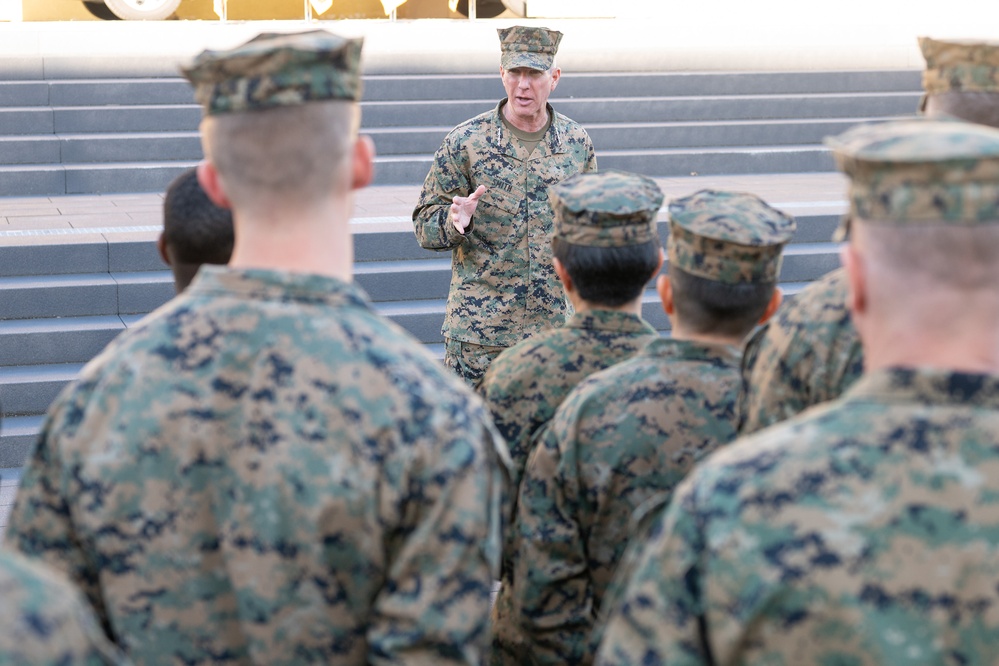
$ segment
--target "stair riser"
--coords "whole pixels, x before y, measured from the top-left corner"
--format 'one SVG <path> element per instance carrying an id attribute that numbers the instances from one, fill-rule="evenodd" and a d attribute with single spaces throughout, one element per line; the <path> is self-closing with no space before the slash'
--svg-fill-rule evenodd
<path id="1" fill-rule="evenodd" d="M 630 73 L 596 74 L 565 71 L 553 96 L 555 100 L 576 97 L 633 96 L 636 90 L 647 96 L 671 96 L 792 94 L 908 92 L 921 87 L 921 73 L 914 70 L 890 72 L 690 73 Z M 69 106 L 134 104 L 139 99 L 144 104 L 191 104 L 194 100 L 191 84 L 181 78 L 137 79 L 122 78 L 97 80 L 0 81 L 0 106 Z M 409 100 L 444 100 L 462 98 L 501 98 L 504 93 L 498 70 L 496 75 L 420 76 L 377 76 L 364 78 L 364 101 Z"/>

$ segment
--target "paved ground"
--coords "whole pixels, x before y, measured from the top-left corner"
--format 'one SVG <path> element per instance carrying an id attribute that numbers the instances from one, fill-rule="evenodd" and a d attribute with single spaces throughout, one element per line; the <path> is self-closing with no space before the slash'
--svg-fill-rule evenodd
<path id="1" fill-rule="evenodd" d="M 154 239 L 161 225 L 162 194 L 109 194 L 103 195 L 0 198 L 0 245 L 46 242 L 60 242 L 89 235 L 146 234 Z M 775 205 L 792 213 L 839 211 L 845 207 L 843 178 L 837 173 L 664 178 L 656 179 L 669 198 L 682 196 L 702 188 L 728 189 L 753 192 Z M 353 224 L 354 233 L 361 233 L 410 228 L 410 216 L 420 190 L 418 186 L 381 186 L 364 189 L 357 194 Z"/>

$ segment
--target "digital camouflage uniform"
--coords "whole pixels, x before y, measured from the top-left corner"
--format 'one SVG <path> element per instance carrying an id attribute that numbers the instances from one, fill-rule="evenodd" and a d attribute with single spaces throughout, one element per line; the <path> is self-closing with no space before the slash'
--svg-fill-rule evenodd
<path id="1" fill-rule="evenodd" d="M 836 270 L 802 290 L 793 300 L 785 304 L 774 318 L 749 341 L 744 357 L 744 392 L 742 397 L 740 434 L 748 434 L 789 418 L 809 407 L 839 397 L 860 375 L 863 368 L 863 352 L 847 304 L 847 288 L 844 270 Z M 922 77 L 927 96 L 951 92 L 999 92 L 999 43 L 945 40 L 922 37 L 918 41 L 927 64 Z"/>
<path id="2" fill-rule="evenodd" d="M 7 544 L 43 560 L 68 574 L 85 591 L 113 636 L 137 663 L 234 661 L 273 664 L 327 660 L 331 663 L 479 663 L 488 642 L 489 592 L 500 566 L 503 473 L 497 437 L 482 406 L 401 330 L 376 315 L 357 289 L 331 278 L 262 271 L 231 271 L 205 266 L 187 292 L 117 339 L 54 404 L 24 476 L 6 536 Z"/>
<path id="3" fill-rule="evenodd" d="M 806 287 L 791 300 L 784 304 L 773 318 L 754 334 L 747 345 L 743 365 L 744 391 L 740 398 L 741 434 L 751 433 L 791 417 L 813 405 L 835 399 L 858 379 L 863 369 L 863 354 L 847 303 L 847 284 L 844 270 L 838 269 Z"/>
<path id="4" fill-rule="evenodd" d="M 551 124 L 545 136 L 532 153 L 504 126 L 501 116 L 505 98 L 494 108 L 459 125 L 449 133 L 435 155 L 413 215 L 416 237 L 422 248 L 452 252 L 452 276 L 442 331 L 448 345 L 446 362 L 456 366 L 463 343 L 493 347 L 489 357 L 546 328 L 561 326 L 567 317 L 568 305 L 551 263 L 552 210 L 548 198 L 548 188 L 576 172 L 597 170 L 594 148 L 584 128 L 547 105 Z M 503 44 L 505 66 L 542 66 L 538 58 L 551 65 L 555 47 L 546 35 L 554 32 L 530 27 L 511 34 Z M 452 198 L 472 194 L 481 184 L 486 187 L 468 229 L 462 236 L 449 220 Z M 477 384 L 489 363 L 466 358 L 462 374 L 471 384 Z M 531 62 L 506 62 L 515 55 Z M 510 51 L 518 47 L 548 51 Z"/>
<path id="5" fill-rule="evenodd" d="M 488 617 L 492 580 L 499 575 L 508 457 L 482 403 L 400 328 L 376 314 L 358 288 L 334 278 L 286 271 L 204 267 L 188 290 L 118 337 L 53 403 L 25 473 L 7 531 L 7 543 L 66 572 L 93 603 L 109 634 L 137 663 L 380 664 L 480 664 L 489 643 Z M 356 57 L 347 65 L 330 53 L 355 43 L 318 31 L 294 36 L 265 36 L 228 52 L 202 54 L 189 73 L 210 113 L 215 113 L 214 94 L 292 105 L 319 99 L 356 99 Z"/>
<path id="6" fill-rule="evenodd" d="M 518 486 L 535 434 L 551 419 L 560 403 L 573 387 L 589 375 L 628 358 L 659 337 L 658 332 L 638 315 L 624 310 L 607 310 L 603 304 L 588 301 L 586 310 L 573 315 L 563 327 L 544 331 L 503 352 L 492 364 L 483 383 L 482 392 L 497 428 L 507 441 L 513 463 L 513 489 Z M 549 190 L 554 214 L 554 237 L 563 242 L 585 247 L 625 247 L 642 244 L 660 244 L 655 221 L 664 196 L 652 179 L 611 170 L 572 176 Z M 513 543 L 508 537 L 504 558 L 506 564 L 501 588 L 493 610 L 494 644 L 493 663 L 521 664 L 526 657 L 511 602 Z M 635 285 L 639 297 L 645 284 Z"/>
<path id="7" fill-rule="evenodd" d="M 832 664 L 881 665 L 995 664 L 999 632 L 999 571 L 997 495 L 992 480 L 999 476 L 999 377 L 938 369 L 889 367 L 866 374 L 838 399 L 732 444 L 699 465 L 677 490 L 673 502 L 654 529 L 620 603 L 614 606 L 597 659 L 597 664 Z M 851 215 L 871 226 L 968 225 L 999 222 L 999 132 L 965 122 L 904 121 L 855 128 L 830 142 L 841 169 L 851 177 Z"/>
<path id="8" fill-rule="evenodd" d="M 126 663 L 124 659 L 105 637 L 91 610 L 77 590 L 61 577 L 41 566 L 12 553 L 0 552 L 0 664 L 14 666 L 30 665 L 45 666 L 102 666 Z"/>
<path id="9" fill-rule="evenodd" d="M 736 433 L 740 351 L 737 347 L 680 339 L 663 339 L 652 342 L 639 355 L 594 375 L 579 385 L 564 401 L 532 454 L 521 484 L 516 525 L 518 542 L 514 583 L 515 600 L 534 661 L 543 664 L 584 664 L 592 662 L 591 632 L 609 586 L 631 536 L 632 514 L 645 502 L 671 491 L 700 457 L 733 439 Z M 751 195 L 704 191 L 670 203 L 669 256 L 674 268 L 726 284 L 776 283 L 782 247 L 793 235 L 795 221 Z"/>

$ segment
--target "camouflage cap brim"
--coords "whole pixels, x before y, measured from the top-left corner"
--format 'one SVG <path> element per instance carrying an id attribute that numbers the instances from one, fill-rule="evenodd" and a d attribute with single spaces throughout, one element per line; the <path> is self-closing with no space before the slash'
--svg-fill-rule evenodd
<path id="1" fill-rule="evenodd" d="M 775 282 L 779 277 L 783 247 L 792 237 L 797 225 L 794 218 L 772 207 L 755 195 L 749 193 L 703 190 L 670 203 L 670 237 L 667 244 L 667 255 L 671 264 L 693 275 L 727 284 Z"/>
<path id="2" fill-rule="evenodd" d="M 840 169 L 850 178 L 849 195 L 849 216 L 868 222 L 891 224 L 961 224 L 968 225 L 999 222 L 999 130 L 981 125 L 949 119 L 918 118 L 909 120 L 857 126 L 840 135 L 826 140 Z"/>
<path id="3" fill-rule="evenodd" d="M 939 40 L 921 36 L 918 41 L 926 63 L 926 67 L 923 74 L 923 87 L 927 94 L 937 94 L 951 91 L 974 92 L 999 92 L 999 42 L 990 42 L 959 40 Z"/>
<path id="4" fill-rule="evenodd" d="M 513 26 L 509 28 L 502 28 L 497 30 L 501 46 L 501 67 L 506 70 L 521 68 L 528 68 L 543 71 L 547 71 L 552 68 L 559 44 L 563 36 L 561 32 L 541 27 Z"/>
<path id="5" fill-rule="evenodd" d="M 207 50 L 201 53 L 189 67 L 182 68 L 182 72 L 195 87 L 195 97 L 209 115 L 298 105 L 309 102 L 332 100 L 359 100 L 361 95 L 360 60 L 363 38 L 344 38 L 322 30 L 302 33 L 284 34 L 264 33 L 233 49 L 222 51 Z"/>
<path id="6" fill-rule="evenodd" d="M 597 172 L 576 174 L 549 189 L 549 197 L 554 215 L 553 236 L 574 245 L 593 247 L 625 247 L 659 241 L 656 219 L 664 197 L 662 191 L 652 179 L 636 174 L 614 170 L 605 170 Z"/>

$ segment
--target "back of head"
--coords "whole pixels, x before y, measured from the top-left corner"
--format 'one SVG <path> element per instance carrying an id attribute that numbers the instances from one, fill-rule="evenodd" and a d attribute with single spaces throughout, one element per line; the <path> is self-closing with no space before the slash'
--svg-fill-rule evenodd
<path id="1" fill-rule="evenodd" d="M 749 333 L 764 314 L 773 294 L 780 272 L 783 247 L 792 237 L 796 227 L 795 220 L 752 194 L 710 190 L 702 190 L 687 197 L 675 200 L 670 205 L 670 236 L 667 249 L 675 310 L 685 329 L 692 334 L 741 337 Z"/>
<path id="2" fill-rule="evenodd" d="M 946 115 L 972 122 L 999 128 L 999 42 L 991 42 L 960 40 L 943 40 L 921 37 L 918 42 L 927 65 L 923 75 L 924 98 L 920 108 L 929 116 Z"/>
<path id="3" fill-rule="evenodd" d="M 167 189 L 164 201 L 164 222 L 163 237 L 170 254 L 171 261 L 195 265 L 228 263 L 233 247 L 234 240 L 232 216 L 231 212 L 214 204 L 207 196 L 197 180 L 196 170 L 192 168 L 184 172 L 173 181 Z"/>
<path id="4" fill-rule="evenodd" d="M 217 170 L 235 210 L 265 206 L 309 206 L 350 189 L 349 163 L 360 120 L 358 102 L 362 88 L 359 65 L 362 40 L 347 39 L 319 30 L 289 35 L 265 33 L 229 51 L 205 51 L 183 72 L 195 86 L 196 99 L 205 106 L 206 117 L 202 125 L 205 154 Z"/>
<path id="5" fill-rule="evenodd" d="M 581 298 L 592 305 L 617 308 L 637 299 L 660 265 L 661 251 L 656 218 L 664 196 L 654 181 L 641 175 L 611 170 L 576 174 L 548 190 L 554 216 L 552 245 L 553 255 L 563 265 Z"/>

